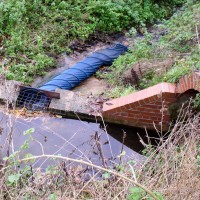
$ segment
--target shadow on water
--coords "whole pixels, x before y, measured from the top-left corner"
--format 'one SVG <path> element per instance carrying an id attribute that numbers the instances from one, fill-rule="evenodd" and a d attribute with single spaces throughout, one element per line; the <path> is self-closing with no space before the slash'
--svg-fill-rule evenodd
<path id="1" fill-rule="evenodd" d="M 144 148 L 140 143 L 137 134 L 139 129 L 135 129 L 128 127 L 109 124 L 107 127 L 108 134 L 104 130 L 99 123 L 94 123 L 71 119 L 57 118 L 49 117 L 49 116 L 33 118 L 16 118 L 12 115 L 6 115 L 0 112 L 0 127 L 2 127 L 3 131 L 0 137 L 0 143 L 2 150 L 2 155 L 4 158 L 7 154 L 8 142 L 8 134 L 10 131 L 9 124 L 13 119 L 13 135 L 10 150 L 11 153 L 19 150 L 19 149 L 30 136 L 30 135 L 24 135 L 25 131 L 31 128 L 36 130 L 31 134 L 32 138 L 28 148 L 22 151 L 20 155 L 21 157 L 28 153 L 35 155 L 40 155 L 44 152 L 46 154 L 50 154 L 66 156 L 73 158 L 85 160 L 89 162 L 91 161 L 96 164 L 101 165 L 105 161 L 107 165 L 119 162 L 119 155 L 123 149 L 126 153 L 123 160 L 134 160 L 139 164 L 145 157 L 138 153 Z M 48 159 L 40 159 L 32 165 L 35 167 L 45 168 L 53 163 L 57 163 L 59 161 Z M 122 146 L 122 141 L 123 131 L 127 132 L 124 144 Z"/>
<path id="2" fill-rule="evenodd" d="M 144 150 L 144 146 L 141 142 L 140 140 L 142 139 L 142 140 L 146 145 L 149 141 L 147 140 L 150 139 L 152 145 L 157 145 L 158 137 L 158 133 L 154 130 L 145 130 L 144 128 L 132 127 L 123 125 L 111 124 L 107 124 L 107 131 L 109 134 L 111 136 L 117 140 L 122 143 L 124 142 L 125 145 L 131 149 L 139 153 L 142 153 L 142 150 Z"/>

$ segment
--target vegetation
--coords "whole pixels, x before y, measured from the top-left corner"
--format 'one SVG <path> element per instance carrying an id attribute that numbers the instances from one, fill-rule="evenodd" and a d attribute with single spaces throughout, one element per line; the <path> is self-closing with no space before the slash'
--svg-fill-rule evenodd
<path id="1" fill-rule="evenodd" d="M 112 166 L 106 167 L 98 166 L 86 160 L 87 155 L 83 155 L 82 159 L 76 159 L 55 154 L 51 155 L 46 155 L 41 143 L 34 137 L 34 129 L 29 129 L 23 134 L 29 137 L 20 148 L 5 158 L 1 166 L 1 176 L 0 199 L 48 199 L 52 200 L 61 199 L 118 199 L 139 200 L 143 199 L 158 200 L 165 200 L 184 199 L 186 196 L 188 200 L 198 199 L 200 183 L 199 178 L 199 168 L 200 162 L 199 153 L 200 149 L 199 142 L 199 135 L 200 125 L 199 123 L 200 117 L 199 113 L 195 115 L 190 111 L 190 107 L 186 107 L 180 114 L 173 129 L 168 133 L 163 133 L 158 131 L 157 145 L 155 146 L 150 143 L 146 144 L 143 142 L 145 149 L 143 152 L 146 158 L 140 166 L 133 160 L 127 159 L 124 151 L 118 156 L 121 162 L 113 164 Z M 40 159 L 50 159 L 57 164 L 47 167 L 45 171 L 32 167 Z M 43 153 L 40 155 L 33 155 L 29 153 L 29 148 L 35 140 L 39 144 Z M 105 161 L 108 158 L 104 157 Z"/>
<path id="2" fill-rule="evenodd" d="M 111 68 L 112 72 L 106 74 L 106 78 L 112 85 L 123 88 L 126 88 L 122 81 L 123 75 L 127 70 L 131 68 L 140 61 L 144 61 L 149 59 L 157 61 L 159 59 L 165 59 L 170 57 L 175 59 L 176 61 L 172 68 L 171 68 L 165 73 L 160 74 L 158 77 L 153 70 L 147 71 L 140 81 L 139 85 L 139 89 L 145 88 L 153 85 L 160 82 L 176 82 L 181 77 L 185 74 L 191 71 L 196 69 L 200 69 L 200 48 L 197 36 L 199 35 L 200 29 L 199 25 L 200 21 L 200 3 L 197 1 L 188 0 L 186 4 L 168 20 L 163 20 L 163 22 L 156 25 L 151 29 L 142 28 L 143 36 L 138 36 L 137 31 L 133 28 L 129 31 L 129 35 L 133 38 L 131 38 L 132 44 L 129 52 L 125 55 L 120 57 L 116 60 Z"/>
<path id="3" fill-rule="evenodd" d="M 165 73 L 157 75 L 154 70 L 148 70 L 138 84 L 139 89 L 150 86 L 162 81 L 175 82 L 183 75 L 195 69 L 200 69 L 200 47 L 197 40 L 200 31 L 199 27 L 200 17 L 200 4 L 198 0 L 105 0 L 92 0 L 88 1 L 80 0 L 75 1 L 47 0 L 1 0 L 0 5 L 0 57 L 2 66 L 0 73 L 6 74 L 7 78 L 21 81 L 27 84 L 31 83 L 34 77 L 44 75 L 46 71 L 55 66 L 55 55 L 64 52 L 70 53 L 69 44 L 75 40 L 85 40 L 97 33 L 103 33 L 110 34 L 129 29 L 128 35 L 131 39 L 130 51 L 117 59 L 111 67 L 111 71 L 105 74 L 97 73 L 101 77 L 107 79 L 114 87 L 110 96 L 115 97 L 127 94 L 135 90 L 135 86 L 123 84 L 122 78 L 124 73 L 139 61 L 163 59 L 173 57 L 175 64 Z M 22 133 L 28 138 L 17 150 L 13 148 L 12 142 L 13 126 L 11 117 L 5 131 L 8 131 L 8 149 L 4 149 L 7 154 L 0 162 L 0 199 L 28 199 L 32 200 L 39 199 L 47 199 L 51 200 L 62 199 L 120 199 L 137 200 L 146 199 L 151 200 L 198 199 L 200 195 L 199 190 L 200 186 L 199 175 L 200 159 L 199 155 L 200 149 L 199 138 L 200 122 L 200 112 L 193 112 L 190 105 L 179 112 L 174 126 L 166 133 L 157 130 L 158 137 L 156 147 L 152 143 L 147 133 L 149 143 L 145 144 L 141 139 L 144 149 L 143 154 L 146 158 L 139 164 L 126 157 L 126 152 L 122 151 L 118 157 L 119 163 L 114 159 L 110 161 L 114 164 L 102 167 L 86 160 L 87 155 L 74 159 L 75 153 L 71 152 L 71 157 L 66 157 L 58 154 L 46 155 L 41 142 L 34 138 L 34 127 Z M 39 168 L 34 168 L 34 164 L 40 159 L 49 159 L 57 164 L 48 167 L 43 171 Z M 31 155 L 30 148 L 34 141 L 42 150 L 42 155 Z M 200 108 L 200 96 L 198 93 L 192 104 L 196 111 Z M 186 3 L 170 18 L 176 8 L 184 3 Z M 4 131 L 0 126 L 0 135 Z M 107 159 L 102 156 L 102 163 Z M 153 28 L 148 25 L 156 23 Z"/>
<path id="4" fill-rule="evenodd" d="M 197 110 L 197 113 L 200 109 L 200 94 L 198 93 L 197 93 L 194 99 L 193 107 Z"/>
<path id="5" fill-rule="evenodd" d="M 170 16 L 174 8 L 182 4 L 184 0 L 163 1 L 147 0 L 143 1 L 139 0 L 123 0 L 119 1 L 111 0 L 92 0 L 88 1 L 80 0 L 73 1 L 51 0 L 2 0 L 0 3 L 0 54 L 2 63 L 5 67 L 0 70 L 6 72 L 7 78 L 21 81 L 25 83 L 32 83 L 33 77 L 43 75 L 50 68 L 55 66 L 55 61 L 54 56 L 62 52 L 70 52 L 69 46 L 72 41 L 77 40 L 84 40 L 88 38 L 96 32 L 101 32 L 112 33 L 121 31 L 132 26 L 138 27 L 143 27 L 147 23 L 152 23 L 157 20 Z"/>

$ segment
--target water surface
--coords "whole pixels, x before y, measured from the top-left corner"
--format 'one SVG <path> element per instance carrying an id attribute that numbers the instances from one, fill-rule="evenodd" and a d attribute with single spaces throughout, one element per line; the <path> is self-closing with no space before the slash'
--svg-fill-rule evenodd
<path id="1" fill-rule="evenodd" d="M 114 162 L 119 162 L 119 154 L 123 151 L 127 152 L 123 159 L 130 160 L 134 160 L 139 163 L 144 158 L 138 153 L 142 148 L 137 135 L 137 131 L 134 132 L 134 129 L 123 127 L 123 129 L 114 125 L 115 129 L 112 128 L 112 125 L 107 125 L 106 128 L 109 132 L 105 131 L 105 127 L 102 127 L 102 124 L 70 119 L 57 118 L 46 116 L 34 118 L 23 118 L 21 117 L 17 118 L 12 115 L 6 115 L 0 112 L 0 127 L 4 128 L 0 138 L 0 143 L 2 147 L 2 156 L 7 156 L 8 136 L 11 129 L 9 124 L 13 124 L 13 131 L 12 144 L 10 149 L 10 153 L 20 150 L 19 149 L 30 136 L 30 135 L 24 135 L 25 131 L 33 127 L 35 130 L 31 135 L 33 140 L 31 141 L 28 149 L 23 151 L 21 155 L 22 156 L 27 153 L 30 153 L 34 155 L 40 155 L 44 153 L 49 154 L 61 155 L 78 159 L 82 159 L 100 165 L 103 163 L 102 158 L 109 165 Z M 40 159 L 33 166 L 45 168 L 51 163 L 56 161 Z M 130 145 L 126 146 L 126 143 L 131 140 L 134 142 Z M 126 131 L 126 137 L 123 141 L 124 134 Z M 111 133 L 114 137 L 110 135 Z"/>

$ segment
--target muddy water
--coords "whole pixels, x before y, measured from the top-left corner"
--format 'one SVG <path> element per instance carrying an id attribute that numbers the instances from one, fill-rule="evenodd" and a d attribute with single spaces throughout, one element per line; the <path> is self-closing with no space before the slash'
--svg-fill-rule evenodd
<path id="1" fill-rule="evenodd" d="M 10 130 L 9 125 L 10 121 L 14 121 L 10 124 L 14 124 L 13 129 L 13 134 L 10 153 L 18 151 L 20 147 L 30 136 L 22 133 L 31 128 L 35 128 L 35 132 L 31 134 L 33 138 L 31 141 L 28 149 L 22 151 L 21 156 L 27 153 L 30 153 L 34 155 L 41 155 L 43 151 L 47 154 L 60 154 L 63 156 L 67 156 L 92 162 L 97 164 L 102 165 L 104 159 L 108 165 L 114 162 L 119 162 L 118 156 L 123 149 L 126 153 L 123 159 L 134 160 L 139 163 L 145 158 L 138 153 L 142 148 L 137 136 L 133 129 L 131 130 L 125 127 L 121 128 L 113 127 L 109 125 L 107 127 L 109 135 L 100 124 L 76 120 L 59 118 L 54 118 L 46 116 L 35 118 L 17 118 L 0 113 L 0 127 L 4 128 L 0 138 L 0 142 L 2 149 L 2 157 L 6 156 L 8 144 L 8 134 Z M 57 161 L 40 159 L 32 166 L 44 168 L 53 163 L 57 163 Z M 130 135 L 125 140 L 123 145 L 120 140 L 123 138 L 123 132 L 126 132 L 126 135 Z M 134 142 L 130 145 L 126 146 L 127 141 L 131 140 Z M 96 144 L 100 142 L 100 147 Z M 115 136 L 110 136 L 110 133 Z M 134 151 L 135 148 L 138 152 Z M 99 139 L 96 139 L 98 135 Z"/>

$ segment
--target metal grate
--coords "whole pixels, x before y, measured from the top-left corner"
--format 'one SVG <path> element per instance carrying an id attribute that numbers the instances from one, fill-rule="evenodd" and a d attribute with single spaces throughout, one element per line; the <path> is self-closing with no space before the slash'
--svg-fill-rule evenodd
<path id="1" fill-rule="evenodd" d="M 28 109 L 29 110 L 47 110 L 51 101 L 51 98 L 49 97 L 41 91 L 37 89 L 33 88 L 25 88 L 20 90 L 20 93 L 17 99 L 16 105 L 19 107 L 24 107 Z"/>

